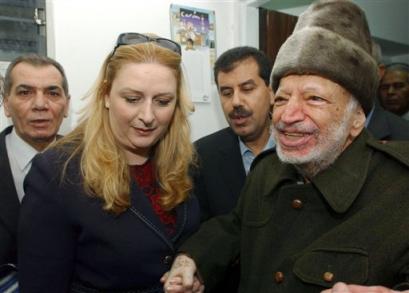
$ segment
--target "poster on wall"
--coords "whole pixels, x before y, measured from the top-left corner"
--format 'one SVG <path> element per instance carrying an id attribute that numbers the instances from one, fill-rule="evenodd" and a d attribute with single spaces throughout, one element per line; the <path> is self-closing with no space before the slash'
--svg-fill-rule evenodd
<path id="1" fill-rule="evenodd" d="M 214 11 L 172 4 L 170 7 L 170 13 L 171 35 L 172 39 L 180 44 L 182 48 L 182 60 L 186 73 L 188 85 L 194 102 L 210 103 L 211 86 L 214 81 L 213 76 L 213 66 L 216 59 L 215 22 L 215 15 Z"/>

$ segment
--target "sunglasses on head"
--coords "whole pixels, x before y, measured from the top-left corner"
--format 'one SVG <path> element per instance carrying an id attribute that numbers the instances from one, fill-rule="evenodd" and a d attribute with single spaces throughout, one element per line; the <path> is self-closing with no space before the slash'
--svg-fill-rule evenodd
<path id="1" fill-rule="evenodd" d="M 117 48 L 123 45 L 142 44 L 142 43 L 153 42 L 162 47 L 170 50 L 180 55 L 181 55 L 181 48 L 179 44 L 169 39 L 158 37 L 152 37 L 148 36 L 138 33 L 121 33 L 118 38 L 116 45 L 111 55 L 112 56 L 114 55 Z"/>

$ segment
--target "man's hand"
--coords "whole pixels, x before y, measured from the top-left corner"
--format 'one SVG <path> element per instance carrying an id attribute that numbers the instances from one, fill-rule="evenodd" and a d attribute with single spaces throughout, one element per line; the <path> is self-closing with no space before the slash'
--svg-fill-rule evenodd
<path id="1" fill-rule="evenodd" d="M 161 282 L 164 283 L 164 289 L 165 293 L 201 293 L 204 291 L 204 287 L 196 275 L 196 266 L 193 260 L 186 255 L 180 253 L 176 258 L 172 265 L 171 270 L 164 275 L 161 279 Z"/>
<path id="2" fill-rule="evenodd" d="M 344 283 L 338 283 L 334 285 L 332 289 L 328 289 L 321 292 L 322 293 L 409 293 L 409 290 L 403 291 L 396 291 L 380 286 L 367 286 L 351 285 L 347 285 Z"/>

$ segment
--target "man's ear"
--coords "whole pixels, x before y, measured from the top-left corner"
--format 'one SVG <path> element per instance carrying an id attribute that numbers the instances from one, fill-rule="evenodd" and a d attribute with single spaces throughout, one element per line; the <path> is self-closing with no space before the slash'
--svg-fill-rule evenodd
<path id="1" fill-rule="evenodd" d="M 365 126 L 366 117 L 364 112 L 361 106 L 358 106 L 353 115 L 352 120 L 353 118 L 351 127 L 350 134 L 353 137 L 357 137 L 362 130 Z"/>
<path id="2" fill-rule="evenodd" d="M 3 102 L 4 112 L 6 117 L 10 118 L 11 114 L 9 108 L 9 97 L 4 96 L 3 98 Z"/>

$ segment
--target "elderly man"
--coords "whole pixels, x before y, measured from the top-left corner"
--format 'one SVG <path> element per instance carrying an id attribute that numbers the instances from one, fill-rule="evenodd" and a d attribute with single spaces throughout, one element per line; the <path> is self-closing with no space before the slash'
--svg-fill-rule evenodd
<path id="1" fill-rule="evenodd" d="M 5 78 L 3 104 L 6 116 L 11 118 L 13 125 L 8 127 L 0 133 L 0 182 L 0 269 L 2 264 L 16 262 L 16 232 L 20 203 L 24 195 L 23 186 L 23 181 L 31 166 L 31 161 L 35 154 L 42 151 L 52 142 L 56 139 L 57 133 L 64 117 L 68 114 L 69 97 L 67 80 L 62 65 L 49 58 L 31 54 L 16 58 L 8 67 Z"/>
<path id="2" fill-rule="evenodd" d="M 371 56 L 371 39 L 365 16 L 362 10 L 350 1 L 340 0 L 323 0 L 315 3 L 300 16 L 294 32 L 281 47 L 273 68 L 271 82 L 274 91 L 273 130 L 277 146 L 277 153 L 272 152 L 261 159 L 249 175 L 237 206 L 229 215 L 214 218 L 203 225 L 199 231 L 181 247 L 181 253 L 175 260 L 171 270 L 163 279 L 166 292 L 201 292 L 200 279 L 208 289 L 222 277 L 229 261 L 240 253 L 241 276 L 239 293 L 269 292 L 298 293 L 315 293 L 334 286 L 338 282 L 362 285 L 355 291 L 356 287 L 351 287 L 351 292 L 372 292 L 366 286 L 378 285 L 402 289 L 409 284 L 409 234 L 407 230 L 409 219 L 409 142 L 380 143 L 372 138 L 364 127 L 366 114 L 371 110 L 378 82 L 376 63 Z"/>
<path id="3" fill-rule="evenodd" d="M 380 83 L 379 90 L 379 96 L 381 104 L 385 109 L 409 121 L 409 65 L 402 63 L 394 63 L 396 64 L 391 64 L 385 67 L 385 72 L 383 77 Z"/>

